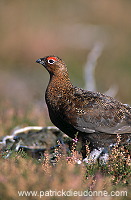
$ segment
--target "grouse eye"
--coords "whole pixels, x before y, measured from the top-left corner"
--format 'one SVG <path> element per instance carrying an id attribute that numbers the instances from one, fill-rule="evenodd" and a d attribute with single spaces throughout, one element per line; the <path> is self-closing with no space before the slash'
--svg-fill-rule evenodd
<path id="1" fill-rule="evenodd" d="M 55 60 L 51 59 L 49 59 L 48 62 L 50 64 L 54 64 Z"/>

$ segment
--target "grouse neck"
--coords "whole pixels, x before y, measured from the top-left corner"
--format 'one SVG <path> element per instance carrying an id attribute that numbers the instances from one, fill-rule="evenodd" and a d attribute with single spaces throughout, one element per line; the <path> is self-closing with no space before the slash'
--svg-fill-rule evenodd
<path id="1" fill-rule="evenodd" d="M 69 77 L 68 72 L 64 73 L 60 73 L 56 75 L 57 74 L 50 74 L 50 78 L 48 86 L 48 88 L 46 88 L 51 90 L 51 88 L 55 90 L 57 90 L 57 92 L 67 91 L 67 92 L 73 88 L 73 86 L 71 82 Z"/>

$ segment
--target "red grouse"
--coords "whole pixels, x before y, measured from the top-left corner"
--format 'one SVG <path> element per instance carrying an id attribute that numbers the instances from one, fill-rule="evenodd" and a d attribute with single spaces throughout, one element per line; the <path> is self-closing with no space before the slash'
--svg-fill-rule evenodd
<path id="1" fill-rule="evenodd" d="M 45 98 L 48 108 L 50 118 L 53 124 L 66 134 L 72 138 L 74 138 L 77 132 L 78 134 L 78 139 L 82 139 L 83 145 L 88 141 L 90 142 L 90 147 L 93 149 L 97 149 L 101 152 L 100 148 L 108 147 L 116 143 L 117 139 L 117 134 L 121 134 L 121 143 L 125 143 L 130 141 L 131 131 L 131 107 L 120 102 L 109 96 L 96 92 L 87 91 L 78 87 L 74 87 L 70 80 L 67 69 L 66 65 L 63 60 L 58 57 L 54 56 L 49 56 L 39 59 L 35 62 L 42 64 L 46 68 L 50 75 L 49 83 L 45 94 Z"/>

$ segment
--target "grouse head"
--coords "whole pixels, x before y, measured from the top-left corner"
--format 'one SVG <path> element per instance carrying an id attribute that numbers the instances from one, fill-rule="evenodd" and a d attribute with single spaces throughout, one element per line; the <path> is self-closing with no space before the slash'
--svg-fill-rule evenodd
<path id="1" fill-rule="evenodd" d="M 44 66 L 51 75 L 56 75 L 61 73 L 65 73 L 66 72 L 67 74 L 67 69 L 66 64 L 58 57 L 53 55 L 51 56 L 47 56 L 43 58 L 38 58 L 40 59 L 36 60 L 36 62 Z"/>

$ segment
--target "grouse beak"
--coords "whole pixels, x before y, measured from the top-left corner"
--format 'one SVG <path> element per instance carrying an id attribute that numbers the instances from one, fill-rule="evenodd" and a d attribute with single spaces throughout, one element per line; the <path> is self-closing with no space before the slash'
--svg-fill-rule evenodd
<path id="1" fill-rule="evenodd" d="M 40 63 L 41 61 L 41 59 L 36 60 L 37 63 Z"/>
<path id="2" fill-rule="evenodd" d="M 44 67 L 44 62 L 40 57 L 37 61 L 36 59 L 36 62 L 43 65 Z"/>

